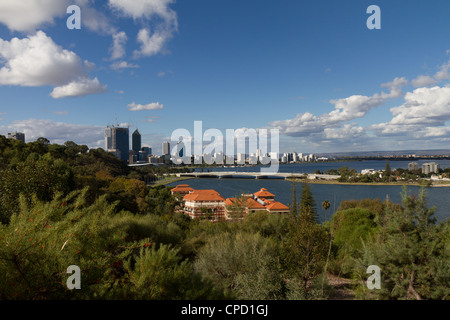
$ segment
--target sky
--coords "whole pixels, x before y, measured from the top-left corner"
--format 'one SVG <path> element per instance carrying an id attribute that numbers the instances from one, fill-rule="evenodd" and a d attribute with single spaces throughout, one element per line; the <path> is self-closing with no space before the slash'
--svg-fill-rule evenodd
<path id="1" fill-rule="evenodd" d="M 450 1 L 444 0 L 304 0 L 226 0 L 0 0 L 0 134 L 16 131 L 25 132 L 27 143 L 43 136 L 53 143 L 72 141 L 92 147 L 104 147 L 104 128 L 108 125 L 126 125 L 141 132 L 144 145 L 151 146 L 156 154 L 161 153 L 161 144 L 177 129 L 184 128 L 193 133 L 194 121 L 202 121 L 203 129 L 215 128 L 225 133 L 225 129 L 278 129 L 280 133 L 280 152 L 325 153 L 329 152 L 428 149 L 450 149 Z M 67 22 L 74 12 L 66 9 L 73 4 L 79 6 L 81 29 L 68 29 Z M 381 29 L 369 29 L 367 23 L 373 13 L 366 10 L 372 5 L 379 6 Z"/>

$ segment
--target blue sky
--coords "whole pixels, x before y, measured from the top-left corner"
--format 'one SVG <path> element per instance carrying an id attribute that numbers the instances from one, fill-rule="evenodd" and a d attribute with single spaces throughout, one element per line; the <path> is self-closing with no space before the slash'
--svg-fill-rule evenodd
<path id="1" fill-rule="evenodd" d="M 70 140 L 93 147 L 103 146 L 103 127 L 117 122 L 130 125 L 131 130 L 137 127 L 143 135 L 143 142 L 160 152 L 161 144 L 175 129 L 184 128 L 193 131 L 194 121 L 202 120 L 204 129 L 275 128 L 281 130 L 280 151 L 317 152 L 423 149 L 448 149 L 450 144 L 450 18 L 450 2 L 439 0 L 360 1 L 234 0 L 108 0 L 102 1 L 80 0 L 0 0 L 0 135 L 15 130 L 25 132 L 29 142 L 43 136 L 58 144 Z M 68 30 L 66 7 L 76 3 L 81 9 L 81 30 Z M 368 7 L 374 4 L 381 8 L 381 30 L 369 30 L 366 26 Z"/>

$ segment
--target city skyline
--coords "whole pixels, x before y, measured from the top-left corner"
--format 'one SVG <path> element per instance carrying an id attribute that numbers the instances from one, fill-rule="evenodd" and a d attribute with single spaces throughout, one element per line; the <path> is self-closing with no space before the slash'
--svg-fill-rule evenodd
<path id="1" fill-rule="evenodd" d="M 27 9 L 13 0 L 0 3 L 0 133 L 24 132 L 28 142 L 44 136 L 54 143 L 72 141 L 92 147 L 104 147 L 104 129 L 110 124 L 128 125 L 132 132 L 138 129 L 142 136 L 142 146 L 150 146 L 155 154 L 161 154 L 163 141 L 170 141 L 171 132 L 179 128 L 193 129 L 194 121 L 203 121 L 205 129 L 276 128 L 280 129 L 280 152 L 324 153 L 328 152 L 423 149 L 450 149 L 450 41 L 448 37 L 450 3 L 439 1 L 374 1 L 370 3 L 327 1 L 286 1 L 281 4 L 270 1 L 247 2 L 198 0 L 194 5 L 172 0 L 137 0 L 130 5 L 124 0 L 110 0 L 100 3 L 82 0 L 46 0 L 37 8 L 37 1 L 27 0 Z M 367 7 L 376 3 L 381 9 L 381 30 L 369 30 L 366 25 Z M 68 30 L 66 23 L 68 6 L 73 4 L 81 8 L 81 30 Z"/>

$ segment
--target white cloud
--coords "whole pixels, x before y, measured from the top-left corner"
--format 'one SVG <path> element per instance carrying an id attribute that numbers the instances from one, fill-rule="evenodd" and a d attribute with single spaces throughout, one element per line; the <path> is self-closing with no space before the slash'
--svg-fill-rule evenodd
<path id="1" fill-rule="evenodd" d="M 430 76 L 421 75 L 411 81 L 413 86 L 416 87 L 425 87 L 433 85 L 437 83 L 437 80 Z"/>
<path id="2" fill-rule="evenodd" d="M 63 91 L 70 94 L 68 96 L 78 96 L 95 93 L 103 92 L 105 88 L 104 85 L 100 84 L 97 78 L 91 80 L 86 73 L 93 68 L 94 64 L 88 61 L 84 61 L 72 51 L 67 50 L 58 45 L 42 31 L 38 31 L 37 33 L 22 39 L 14 38 L 9 41 L 0 39 L 0 67 L 3 62 L 0 72 L 0 85 L 11 85 L 37 87 L 40 86 L 51 86 L 56 87 L 52 93 L 53 97 L 64 97 Z"/>
<path id="3" fill-rule="evenodd" d="M 140 49 L 134 52 L 135 59 L 144 56 L 151 56 L 160 53 L 164 48 L 167 41 L 171 39 L 178 28 L 177 13 L 168 6 L 175 2 L 174 0 L 109 0 L 109 5 L 112 9 L 125 16 L 130 17 L 136 20 L 151 21 L 153 26 L 151 31 L 149 28 L 141 28 L 137 36 L 137 40 L 140 45 Z"/>
<path id="4" fill-rule="evenodd" d="M 155 55 L 160 52 L 163 48 L 166 42 L 171 36 L 170 32 L 163 30 L 159 31 L 155 31 L 151 36 L 149 29 L 141 29 L 138 34 L 137 39 L 141 46 L 140 50 L 136 50 L 134 53 L 134 57 L 147 56 L 151 56 Z"/>
<path id="5" fill-rule="evenodd" d="M 121 31 L 123 32 L 115 33 L 113 36 L 113 45 L 111 49 L 111 58 L 112 60 L 116 60 L 121 58 L 125 56 L 126 53 L 125 48 L 128 38 L 125 32 Z"/>
<path id="6" fill-rule="evenodd" d="M 154 110 L 159 110 L 164 109 L 164 105 L 160 104 L 159 102 L 147 104 L 148 105 L 137 104 L 134 102 L 130 104 L 127 107 L 129 111 L 135 111 Z"/>
<path id="7" fill-rule="evenodd" d="M 135 64 L 129 64 L 128 62 L 124 61 L 119 61 L 121 62 L 116 62 L 110 65 L 111 69 L 118 71 L 120 71 L 124 69 L 135 68 L 139 68 L 139 65 Z"/>
<path id="8" fill-rule="evenodd" d="M 80 97 L 92 94 L 96 94 L 103 93 L 107 91 L 106 85 L 101 84 L 97 78 L 91 79 L 84 77 L 81 78 L 76 80 L 66 85 L 54 88 L 50 95 L 54 98 L 57 99 L 71 97 Z"/>
<path id="9" fill-rule="evenodd" d="M 420 135 L 436 136 L 438 134 L 447 134 L 449 128 L 445 127 L 445 122 L 450 120 L 450 85 L 444 87 L 437 86 L 430 88 L 420 88 L 416 89 L 412 92 L 408 92 L 405 96 L 405 103 L 397 107 L 391 108 L 391 112 L 394 116 L 392 120 L 387 123 L 381 123 L 370 127 L 379 134 L 386 135 L 409 135 L 412 133 L 420 132 Z"/>
<path id="10" fill-rule="evenodd" d="M 81 10 L 82 20 L 82 28 L 86 27 L 90 30 L 101 34 L 112 35 L 117 33 L 116 27 L 111 23 L 109 18 L 104 14 L 95 9 L 91 4 L 95 0 L 75 0 L 76 5 L 80 6 Z"/>
<path id="11" fill-rule="evenodd" d="M 411 81 L 412 85 L 416 87 L 425 87 L 432 86 L 444 80 L 446 80 L 450 79 L 450 75 L 449 71 L 450 67 L 450 61 L 441 66 L 434 76 L 425 75 L 421 75 Z"/>
<path id="12" fill-rule="evenodd" d="M 401 88 L 409 82 L 404 78 L 396 78 L 391 82 L 380 85 L 389 89 L 389 93 L 382 92 L 381 94 L 375 94 L 371 96 L 354 95 L 349 97 L 330 101 L 336 108 L 327 114 L 317 116 L 308 112 L 299 114 L 293 119 L 278 121 L 274 121 L 268 124 L 281 130 L 280 133 L 290 136 L 308 136 L 312 134 L 321 133 L 330 128 L 339 128 L 345 122 L 364 117 L 372 108 L 382 105 L 389 100 L 401 97 L 402 93 Z"/>
<path id="13" fill-rule="evenodd" d="M 328 128 L 324 129 L 324 135 L 323 139 L 342 140 L 351 140 L 359 138 L 365 135 L 365 131 L 363 127 L 359 126 L 354 126 L 350 124 L 346 124 L 341 128 Z"/>
<path id="14" fill-rule="evenodd" d="M 111 24 L 107 16 L 93 8 L 92 4 L 93 0 L 0 0 L 0 22 L 6 25 L 10 30 L 24 32 L 31 32 L 54 23 L 55 18 L 63 18 L 67 17 L 67 6 L 74 4 L 80 6 L 82 14 L 82 28 L 86 27 L 95 32 L 106 34 L 112 34 L 116 32 L 116 28 Z"/>
<path id="15" fill-rule="evenodd" d="M 40 137 L 44 137 L 50 140 L 51 143 L 62 144 L 67 141 L 73 141 L 78 144 L 84 144 L 90 147 L 104 147 L 104 127 L 99 126 L 75 124 L 63 122 L 56 122 L 51 120 L 37 119 L 29 119 L 14 121 L 11 125 L 0 127 L 0 131 L 7 132 L 16 131 L 25 133 L 26 141 L 35 141 Z"/>
<path id="16" fill-rule="evenodd" d="M 175 0 L 109 0 L 109 6 L 125 15 L 133 18 L 134 19 L 145 18 L 150 19 L 155 16 L 163 18 L 164 20 L 171 21 L 176 19 L 176 14 L 173 10 L 169 8 L 169 5 L 175 2 Z"/>
<path id="17" fill-rule="evenodd" d="M 55 17 L 66 15 L 66 10 L 71 1 L 67 0 L 42 0 L 38 1 L 34 0 L 0 0 L 0 22 L 6 25 L 11 30 L 24 32 L 35 31 L 37 28 L 46 24 L 52 24 Z"/>

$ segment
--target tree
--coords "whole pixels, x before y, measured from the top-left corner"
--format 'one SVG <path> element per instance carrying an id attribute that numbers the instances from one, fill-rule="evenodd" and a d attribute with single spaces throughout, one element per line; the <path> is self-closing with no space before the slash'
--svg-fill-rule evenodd
<path id="1" fill-rule="evenodd" d="M 436 225 L 433 215 L 436 208 L 428 208 L 426 204 L 425 189 L 423 188 L 418 196 L 408 195 L 406 188 L 402 193 L 403 212 L 394 212 L 390 207 L 386 208 L 386 219 L 376 236 L 375 241 L 366 244 L 363 249 L 363 256 L 359 261 L 359 275 L 364 278 L 363 270 L 369 265 L 378 265 L 382 271 L 382 281 L 381 290 L 369 292 L 362 287 L 361 294 L 365 297 L 383 299 L 446 299 L 450 293 L 450 250 L 449 241 L 450 235 L 449 220 Z"/>
<path id="2" fill-rule="evenodd" d="M 385 167 L 385 169 L 383 173 L 383 180 L 386 181 L 390 181 L 391 179 L 392 171 L 390 166 L 389 161 L 387 161 Z"/>
<path id="3" fill-rule="evenodd" d="M 306 213 L 313 219 L 317 222 L 318 221 L 317 212 L 315 205 L 315 201 L 312 195 L 309 184 L 305 183 L 302 186 L 301 196 L 300 201 L 300 213 Z"/>
<path id="4" fill-rule="evenodd" d="M 297 183 L 293 181 L 292 184 L 292 202 L 290 205 L 290 210 L 291 214 L 296 215 L 297 215 L 299 211 L 299 207 L 297 202 L 296 189 Z"/>
<path id="5" fill-rule="evenodd" d="M 216 285 L 224 287 L 232 293 L 237 299 L 254 300 L 277 299 L 283 298 L 284 294 L 284 281 L 282 277 L 281 267 L 278 261 L 279 253 L 276 246 L 272 240 L 263 237 L 257 233 L 254 234 L 242 232 L 236 234 L 230 233 L 224 233 L 214 236 L 208 240 L 206 244 L 200 251 L 194 265 L 196 270 L 213 281 Z"/>
<path id="6" fill-rule="evenodd" d="M 18 163 L 16 168 L 0 170 L 0 222 L 4 223 L 8 223 L 11 215 L 18 211 L 19 205 L 18 200 L 20 194 L 24 195 L 27 201 L 31 201 L 32 195 L 35 195 L 39 200 L 50 201 L 58 191 L 66 195 L 73 190 L 74 178 L 71 168 L 61 159 L 54 159 L 48 154 L 42 157 L 36 154 L 30 154 L 26 161 Z"/>
<path id="7" fill-rule="evenodd" d="M 322 203 L 322 207 L 325 211 L 326 213 L 327 211 L 330 207 L 331 204 L 330 203 L 328 200 L 324 200 Z M 328 217 L 325 217 L 325 221 L 327 218 Z"/>
<path id="8" fill-rule="evenodd" d="M 329 245 L 327 257 L 324 269 L 324 275 L 326 275 L 330 256 L 331 252 L 332 245 L 333 239 L 331 233 L 329 235 Z M 330 203 L 328 200 L 324 200 L 322 203 L 322 207 L 325 211 L 325 213 L 326 213 L 328 209 L 329 209 L 331 204 Z M 322 282 L 322 295 L 323 293 L 324 287 L 324 283 L 325 277 L 323 277 Z M 327 219 L 327 215 L 325 214 L 325 222 Z"/>
<path id="9" fill-rule="evenodd" d="M 318 224 L 308 213 L 300 212 L 298 216 L 291 216 L 289 228 L 289 232 L 283 240 L 282 243 L 283 260 L 284 266 L 288 272 L 289 280 L 293 284 L 297 291 L 296 297 L 307 299 L 311 298 L 312 294 L 310 290 L 314 280 L 323 272 L 326 261 L 329 237 L 324 227 Z"/>

